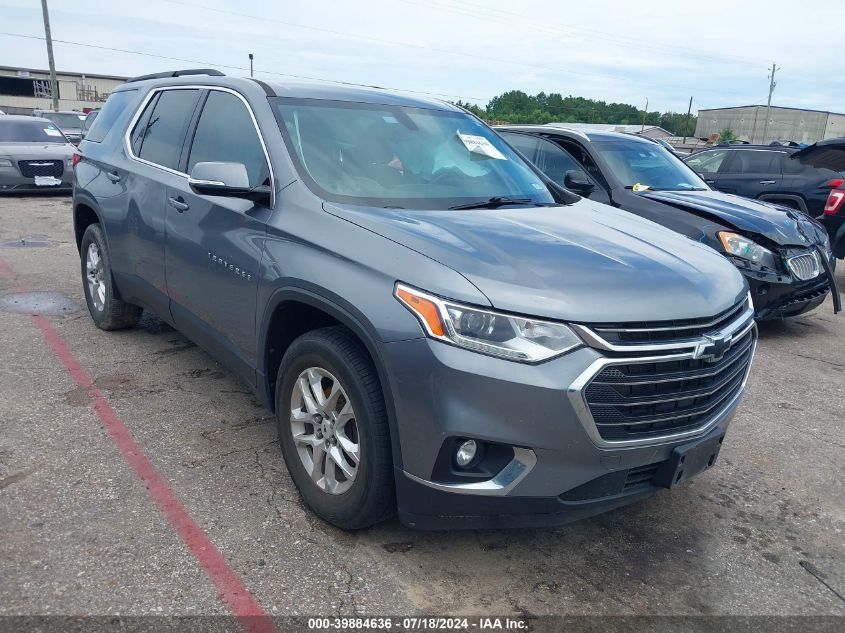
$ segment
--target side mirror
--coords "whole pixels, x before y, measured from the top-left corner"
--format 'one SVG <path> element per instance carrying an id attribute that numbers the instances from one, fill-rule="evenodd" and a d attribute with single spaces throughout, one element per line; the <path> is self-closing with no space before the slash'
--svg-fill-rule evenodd
<path id="1" fill-rule="evenodd" d="M 580 170 L 569 170 L 565 173 L 564 180 L 564 186 L 568 189 L 582 195 L 586 195 L 592 192 L 596 187 L 594 183 Z"/>
<path id="2" fill-rule="evenodd" d="M 266 204 L 270 203 L 272 196 L 272 189 L 268 186 L 262 186 L 250 187 L 249 178 L 246 168 L 242 163 L 228 162 L 200 162 L 194 166 L 189 177 L 188 183 L 193 192 L 201 195 L 224 196 L 245 199 Z"/>

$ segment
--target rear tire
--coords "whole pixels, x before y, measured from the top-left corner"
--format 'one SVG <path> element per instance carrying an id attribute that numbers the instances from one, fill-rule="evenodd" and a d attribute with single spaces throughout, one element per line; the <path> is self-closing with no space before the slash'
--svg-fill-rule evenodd
<path id="1" fill-rule="evenodd" d="M 279 368 L 276 385 L 276 413 L 282 452 L 292 479 L 305 503 L 322 519 L 343 529 L 352 530 L 369 527 L 391 516 L 395 506 L 395 497 L 389 428 L 380 381 L 371 359 L 359 341 L 345 327 L 327 327 L 304 334 L 295 340 L 286 351 Z"/>
<path id="2" fill-rule="evenodd" d="M 142 312 L 142 307 L 122 301 L 117 296 L 111 272 L 110 260 L 102 228 L 99 224 L 92 224 L 87 227 L 81 242 L 81 269 L 83 288 L 90 315 L 98 328 L 105 330 L 114 330 L 132 327 L 139 322 Z"/>

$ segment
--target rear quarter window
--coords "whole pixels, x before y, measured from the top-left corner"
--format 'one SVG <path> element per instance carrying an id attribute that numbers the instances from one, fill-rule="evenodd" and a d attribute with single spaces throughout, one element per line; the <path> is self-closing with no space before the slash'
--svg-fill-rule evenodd
<path id="1" fill-rule="evenodd" d="M 85 140 L 98 143 L 102 142 L 120 116 L 125 112 L 127 108 L 135 99 L 137 95 L 138 90 L 123 90 L 111 94 L 99 114 L 94 120 L 85 137 Z"/>

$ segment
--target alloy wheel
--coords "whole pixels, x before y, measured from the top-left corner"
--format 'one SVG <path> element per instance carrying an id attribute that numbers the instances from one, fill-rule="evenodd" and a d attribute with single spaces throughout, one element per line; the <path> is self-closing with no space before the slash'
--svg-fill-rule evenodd
<path id="1" fill-rule="evenodd" d="M 301 373 L 294 384 L 291 398 L 290 421 L 293 440 L 302 463 L 315 485 L 324 492 L 335 495 L 343 494 L 350 489 L 357 476 L 360 462 L 360 448 L 358 428 L 351 402 L 339 380 L 324 368 L 310 367 Z"/>
<path id="2" fill-rule="evenodd" d="M 91 242 L 88 247 L 86 257 L 86 275 L 90 297 L 94 306 L 97 311 L 104 311 L 106 295 L 105 276 L 103 261 L 100 255 L 98 246 L 95 242 Z"/>

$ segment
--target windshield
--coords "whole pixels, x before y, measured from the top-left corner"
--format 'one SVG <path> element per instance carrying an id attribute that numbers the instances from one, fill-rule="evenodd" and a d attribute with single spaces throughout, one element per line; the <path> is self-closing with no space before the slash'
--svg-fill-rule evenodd
<path id="1" fill-rule="evenodd" d="M 607 163 L 615 177 L 627 188 L 661 190 L 707 190 L 707 185 L 693 171 L 678 158 L 661 146 L 653 143 L 640 141 L 616 140 L 612 141 L 596 141 L 591 144 Z"/>
<path id="2" fill-rule="evenodd" d="M 422 108 L 308 99 L 273 98 L 288 148 L 307 184 L 326 199 L 372 206 L 426 209 L 440 209 L 498 198 L 519 200 L 523 204 L 553 204 L 554 200 L 540 178 L 506 143 L 484 124 L 465 113 Z"/>
<path id="3" fill-rule="evenodd" d="M 41 115 L 41 117 L 52 121 L 61 128 L 82 128 L 82 121 L 78 115 L 69 113 L 64 113 L 46 112 Z"/>
<path id="4" fill-rule="evenodd" d="M 68 140 L 56 126 L 46 121 L 6 120 L 0 119 L 0 143 L 25 143 L 29 142 L 38 143 L 54 143 L 67 144 Z"/>

